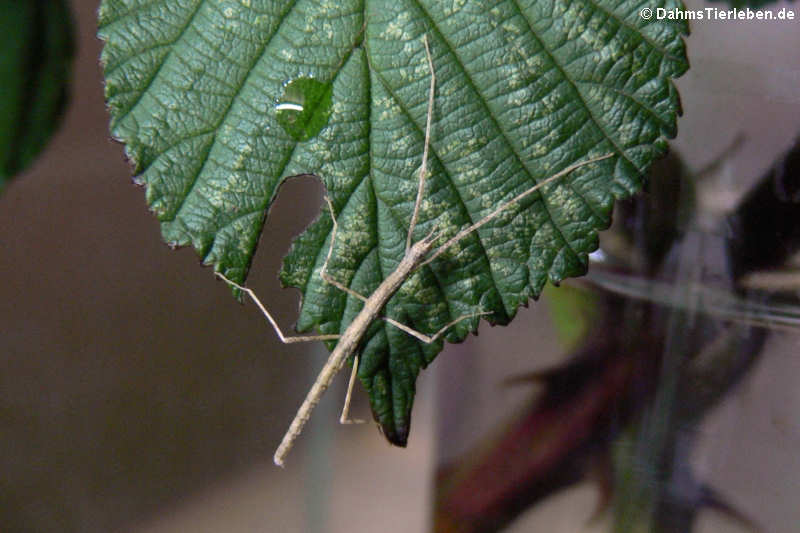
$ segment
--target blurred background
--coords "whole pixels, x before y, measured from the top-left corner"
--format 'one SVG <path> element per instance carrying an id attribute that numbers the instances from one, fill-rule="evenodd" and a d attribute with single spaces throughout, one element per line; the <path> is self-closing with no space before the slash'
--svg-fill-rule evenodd
<path id="1" fill-rule="evenodd" d="M 98 59 L 102 44 L 94 38 L 97 0 L 74 0 L 70 5 L 76 26 L 76 51 L 70 101 L 60 129 L 39 159 L 0 196 L 0 530 L 12 532 L 99 531 L 157 532 L 342 531 L 428 531 L 431 525 L 435 469 L 468 451 L 531 397 L 530 389 L 502 386 L 505 378 L 558 364 L 566 356 L 544 304 L 532 304 L 507 328 L 481 327 L 480 336 L 447 348 L 420 378 L 408 449 L 390 448 L 373 425 L 339 426 L 336 421 L 344 394 L 344 378 L 326 395 L 284 471 L 271 464 L 273 451 L 327 353 L 322 346 L 282 346 L 253 305 L 239 306 L 191 250 L 172 251 L 161 241 L 158 223 L 145 206 L 143 191 L 132 183 L 121 145 L 109 140 Z M 800 22 L 696 22 L 687 43 L 692 69 L 677 82 L 685 110 L 673 148 L 694 171 L 724 156 L 698 189 L 699 205 L 713 217 L 730 211 L 777 157 L 792 146 L 800 131 Z M 800 334 L 775 330 L 755 366 L 699 426 L 691 460 L 695 472 L 725 494 L 726 500 L 770 532 L 798 532 L 800 477 Z M 277 271 L 290 242 L 320 210 L 321 186 L 308 179 L 287 182 L 272 209 L 248 283 L 272 307 L 285 329 L 296 319 L 300 294 L 278 288 Z M 607 531 L 607 519 L 590 522 L 601 494 L 594 483 L 584 482 L 554 493 L 514 519 L 507 531 Z M 742 525 L 711 509 L 700 514 L 696 531 L 747 531 Z M 359 391 L 353 415 L 369 419 L 367 403 Z M 800 15 L 797 5 L 780 3 L 770 9 L 790 8 Z M 738 137 L 737 150 L 725 152 Z"/>

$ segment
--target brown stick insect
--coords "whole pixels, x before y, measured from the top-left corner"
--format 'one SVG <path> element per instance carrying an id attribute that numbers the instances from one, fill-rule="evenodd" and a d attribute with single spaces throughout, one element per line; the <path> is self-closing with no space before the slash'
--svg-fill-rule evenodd
<path id="1" fill-rule="evenodd" d="M 358 367 L 358 348 L 371 324 L 377 319 L 381 319 L 425 343 L 433 343 L 443 335 L 448 329 L 462 320 L 492 313 L 487 311 L 473 313 L 459 317 L 431 335 L 417 331 L 389 317 L 381 316 L 383 308 L 409 277 L 418 269 L 434 260 L 456 243 L 547 184 L 565 176 L 578 168 L 612 157 L 611 153 L 572 164 L 501 205 L 477 222 L 462 229 L 441 245 L 436 247 L 444 232 L 435 230 L 414 244 L 412 237 L 417 222 L 425 188 L 436 78 L 427 36 L 423 38 L 430 74 L 430 84 L 423 154 L 419 173 L 417 194 L 407 236 L 405 253 L 397 268 L 386 277 L 370 296 L 363 296 L 332 278 L 327 272 L 327 266 L 333 252 L 338 227 L 331 201 L 326 197 L 333 223 L 331 242 L 320 276 L 323 280 L 363 302 L 361 310 L 341 335 L 336 334 L 303 336 L 286 336 L 263 304 L 251 289 L 232 282 L 219 273 L 218 277 L 247 294 L 258 307 L 273 327 L 283 343 L 334 340 L 338 342 L 305 398 L 274 455 L 274 463 L 283 467 L 284 460 L 321 397 L 350 356 L 354 356 L 352 370 L 340 423 L 361 422 L 348 419 L 349 405 Z"/>

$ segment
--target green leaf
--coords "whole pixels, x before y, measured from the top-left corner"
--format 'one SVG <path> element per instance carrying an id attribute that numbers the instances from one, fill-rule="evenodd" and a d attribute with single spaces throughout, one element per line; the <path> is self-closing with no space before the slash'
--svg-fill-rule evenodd
<path id="1" fill-rule="evenodd" d="M 113 134 L 124 142 L 168 243 L 195 246 L 205 262 L 237 282 L 245 279 L 269 208 L 281 182 L 288 176 L 314 172 L 323 181 L 334 204 L 340 228 L 329 272 L 354 290 L 368 296 L 403 256 L 422 154 L 430 76 L 422 37 L 428 35 L 437 76 L 429 180 L 415 240 L 437 227 L 452 233 L 489 213 L 496 206 L 571 163 L 612 151 L 619 156 L 581 169 L 480 229 L 408 280 L 385 308 L 385 314 L 423 332 L 433 332 L 457 316 L 483 310 L 493 311 L 490 322 L 508 323 L 520 305 L 537 296 L 548 278 L 554 282 L 586 272 L 587 254 L 597 248 L 597 231 L 608 227 L 613 201 L 639 190 L 642 172 L 667 149 L 665 139 L 675 135 L 679 101 L 671 79 L 688 69 L 681 35 L 688 31 L 683 24 L 642 22 L 638 10 L 655 5 L 641 1 L 593 0 L 574 2 L 536 0 L 479 1 L 403 0 L 318 1 L 216 0 L 104 0 L 100 10 L 100 36 L 107 42 L 102 55 Z M 374 324 L 363 344 L 359 377 L 369 393 L 374 414 L 389 441 L 405 444 L 417 373 L 441 351 L 441 344 L 425 345 L 383 322 Z M 330 245 L 331 219 L 325 211 L 295 242 L 280 276 L 284 284 L 301 288 L 304 298 L 297 329 L 342 332 L 361 308 L 361 302 L 322 282 L 318 274 Z M 285 127 L 278 104 L 292 100 L 285 91 L 297 79 L 314 79 L 323 90 L 307 95 L 313 109 L 297 120 L 302 134 Z M 446 337 L 458 342 L 477 327 L 476 319 L 459 323 Z M 333 103 L 326 111 L 325 91 Z"/>
<path id="2" fill-rule="evenodd" d="M 565 352 L 571 352 L 580 348 L 601 318 L 601 307 L 597 293 L 584 288 L 567 286 L 555 287 L 549 284 L 544 287 L 542 294 L 547 305 L 550 317 L 556 334 Z"/>
<path id="3" fill-rule="evenodd" d="M 64 1 L 28 1 L 0 0 L 0 89 L 0 191 L 9 179 L 26 168 L 39 153 L 56 129 L 66 101 L 66 92 L 72 55 L 72 31 L 69 11 Z"/>

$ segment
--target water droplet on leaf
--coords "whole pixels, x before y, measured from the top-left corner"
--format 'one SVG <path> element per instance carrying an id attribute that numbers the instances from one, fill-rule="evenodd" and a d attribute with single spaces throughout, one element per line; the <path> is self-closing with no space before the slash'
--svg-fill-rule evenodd
<path id="1" fill-rule="evenodd" d="M 312 78 L 302 77 L 292 80 L 285 84 L 283 94 L 276 105 L 277 119 L 287 133 L 298 141 L 306 141 L 316 136 L 328 122 L 331 113 L 332 103 L 332 84 L 321 82 Z"/>

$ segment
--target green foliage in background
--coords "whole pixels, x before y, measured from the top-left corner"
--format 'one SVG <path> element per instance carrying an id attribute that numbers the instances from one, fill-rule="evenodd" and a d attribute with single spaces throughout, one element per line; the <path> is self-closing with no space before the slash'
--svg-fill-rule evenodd
<path id="1" fill-rule="evenodd" d="M 64 1 L 34 1 L 0 0 L 0 121 L 0 191 L 9 179 L 26 168 L 38 154 L 55 131 L 66 101 L 66 92 L 72 56 L 72 31 L 69 10 Z"/>
<path id="2" fill-rule="evenodd" d="M 543 294 L 556 335 L 565 351 L 577 350 L 586 341 L 586 337 L 600 320 L 602 310 L 597 298 L 596 293 L 581 287 L 574 287 L 566 285 L 559 287 L 547 284 L 544 289 Z"/>
<path id="3" fill-rule="evenodd" d="M 340 228 L 330 267 L 331 275 L 367 296 L 401 260 L 417 187 L 417 173 L 422 155 L 430 74 L 422 38 L 430 40 L 437 77 L 429 181 L 415 238 L 421 238 L 434 227 L 452 234 L 570 163 L 613 151 L 618 157 L 583 168 L 490 223 L 413 276 L 387 306 L 384 313 L 421 331 L 433 332 L 457 316 L 481 310 L 493 311 L 490 322 L 508 323 L 520 305 L 539 294 L 546 281 L 584 274 L 599 230 L 608 227 L 613 201 L 638 191 L 643 173 L 675 134 L 680 101 L 671 80 L 688 69 L 683 42 L 685 25 L 641 21 L 638 10 L 656 5 L 636 0 L 536 1 L 346 0 L 337 1 L 213 0 L 103 0 L 99 17 L 112 134 L 123 142 L 169 244 L 193 246 L 207 264 L 239 283 L 246 278 L 270 205 L 285 177 L 310 172 L 320 177 L 333 201 Z M 405 444 L 417 374 L 443 347 L 421 344 L 398 329 L 376 323 L 364 341 L 359 376 L 370 396 L 374 414 L 390 442 Z M 281 275 L 284 284 L 300 288 L 304 297 L 297 329 L 342 332 L 360 309 L 361 302 L 322 282 L 318 274 L 330 244 L 331 218 L 325 213 L 295 241 Z M 477 327 L 477 319 L 461 323 L 446 336 L 457 342 Z M 677 1 L 666 1 L 665 8 L 681 7 Z"/>

